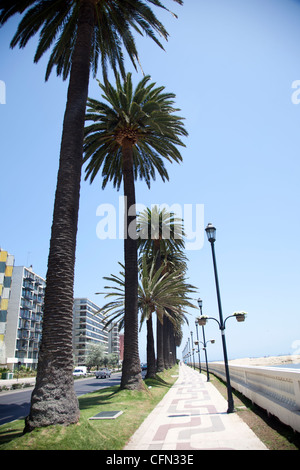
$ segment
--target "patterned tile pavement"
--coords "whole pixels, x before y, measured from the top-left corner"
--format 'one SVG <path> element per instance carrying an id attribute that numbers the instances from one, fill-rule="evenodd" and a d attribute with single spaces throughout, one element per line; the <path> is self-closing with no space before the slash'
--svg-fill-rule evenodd
<path id="1" fill-rule="evenodd" d="M 210 382 L 206 382 L 206 376 L 184 365 L 180 365 L 178 379 L 163 399 L 145 420 L 124 448 L 124 450 L 188 450 L 192 451 L 201 450 L 267 450 L 266 446 L 262 443 L 248 426 L 235 413 L 227 414 L 227 402 Z"/>

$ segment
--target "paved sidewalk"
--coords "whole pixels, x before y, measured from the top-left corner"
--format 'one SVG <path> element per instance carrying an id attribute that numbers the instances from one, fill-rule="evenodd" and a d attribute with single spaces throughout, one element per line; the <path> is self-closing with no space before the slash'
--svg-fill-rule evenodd
<path id="1" fill-rule="evenodd" d="M 0 388 L 4 386 L 10 389 L 14 384 L 26 384 L 28 387 L 29 385 L 34 386 L 35 384 L 36 378 L 34 377 L 19 378 L 19 379 L 16 377 L 12 379 L 0 379 Z"/>
<path id="2" fill-rule="evenodd" d="M 34 386 L 35 382 L 35 377 L 21 377 L 18 379 L 16 375 L 13 379 L 0 379 L 0 387 L 4 387 L 3 386 L 10 388 L 12 385 L 17 384 L 29 384 L 33 386 Z"/>
<path id="3" fill-rule="evenodd" d="M 179 378 L 163 399 L 151 413 L 132 437 L 124 450 L 242 450 L 267 450 L 267 448 L 241 419 L 236 413 L 227 414 L 227 402 L 212 384 L 206 381 L 206 376 L 185 365 L 180 365 L 179 372 Z"/>

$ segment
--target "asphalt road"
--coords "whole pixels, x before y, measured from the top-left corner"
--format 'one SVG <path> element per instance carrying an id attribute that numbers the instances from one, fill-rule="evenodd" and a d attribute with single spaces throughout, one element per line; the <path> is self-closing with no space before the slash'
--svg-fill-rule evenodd
<path id="1" fill-rule="evenodd" d="M 11 421 L 24 418 L 29 414 L 30 406 L 30 402 L 32 391 L 32 387 L 31 389 L 27 389 L 5 392 L 1 392 L 0 397 L 0 425 L 7 423 Z M 81 396 L 99 389 L 119 384 L 121 379 L 121 373 L 114 373 L 111 378 L 101 379 L 96 379 L 94 376 L 86 379 L 78 379 L 74 381 L 74 387 L 77 396 Z"/>

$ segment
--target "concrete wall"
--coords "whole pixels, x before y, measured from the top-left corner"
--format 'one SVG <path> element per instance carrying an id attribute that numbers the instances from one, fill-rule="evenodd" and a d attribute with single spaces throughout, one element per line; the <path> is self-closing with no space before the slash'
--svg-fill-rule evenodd
<path id="1" fill-rule="evenodd" d="M 289 426 L 295 431 L 300 432 L 300 369 L 294 369 L 276 368 L 256 366 L 229 365 L 230 378 L 231 386 L 262 408 L 273 415 L 277 417 L 280 421 Z M 208 363 L 209 371 L 226 382 L 225 370 L 224 363 Z M 206 365 L 201 362 L 201 366 L 205 371 Z"/>

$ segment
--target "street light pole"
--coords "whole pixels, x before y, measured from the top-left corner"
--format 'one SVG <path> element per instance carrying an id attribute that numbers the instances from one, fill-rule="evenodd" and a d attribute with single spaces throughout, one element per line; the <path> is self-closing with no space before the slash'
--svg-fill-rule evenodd
<path id="1" fill-rule="evenodd" d="M 188 351 L 189 355 L 188 358 L 189 356 L 189 360 L 190 362 L 191 355 L 190 340 L 189 336 L 188 338 Z"/>
<path id="2" fill-rule="evenodd" d="M 198 345 L 198 352 L 199 368 L 199 373 L 201 373 L 202 372 L 201 368 L 200 353 L 200 346 L 198 332 L 198 324 L 197 319 L 195 322 L 196 326 L 196 330 Z"/>
<path id="3" fill-rule="evenodd" d="M 200 342 L 203 344 L 204 348 L 203 347 L 205 354 L 206 369 L 207 373 L 207 381 L 209 381 L 209 372 L 208 365 L 207 352 L 206 347 L 208 342 L 214 343 L 216 341 L 214 340 L 210 340 L 206 342 L 205 336 L 204 325 L 202 325 L 203 342 L 199 341 L 199 339 L 197 335 L 198 340 L 199 344 L 199 348 L 198 351 L 200 351 Z M 198 299 L 198 304 L 200 311 L 201 317 L 202 315 L 202 310 L 203 302 L 201 298 Z M 196 319 L 196 325 L 198 325 L 198 321 Z M 197 330 L 197 334 L 198 336 L 198 328 Z"/>
<path id="4" fill-rule="evenodd" d="M 227 386 L 228 404 L 228 408 L 227 413 L 231 413 L 234 412 L 234 405 L 230 380 L 227 352 L 225 334 L 225 326 L 223 322 L 223 318 L 221 301 L 217 269 L 215 253 L 214 247 L 214 243 L 216 239 L 216 229 L 212 224 L 208 224 L 205 230 L 207 234 L 208 240 L 211 244 L 213 262 L 215 279 L 219 312 L 220 324 L 221 333 L 223 350 L 225 367 Z"/>
<path id="5" fill-rule="evenodd" d="M 209 374 L 208 363 L 207 356 L 206 343 L 207 345 L 205 338 L 204 326 L 202 325 L 203 340 L 205 356 L 206 365 L 207 373 L 207 381 L 209 381 Z"/>
<path id="6" fill-rule="evenodd" d="M 193 337 L 193 333 L 191 330 L 190 335 L 191 333 L 191 339 L 192 351 L 193 363 L 193 367 L 195 371 L 195 362 L 194 355 L 194 351 L 193 344 L 194 346 Z"/>

